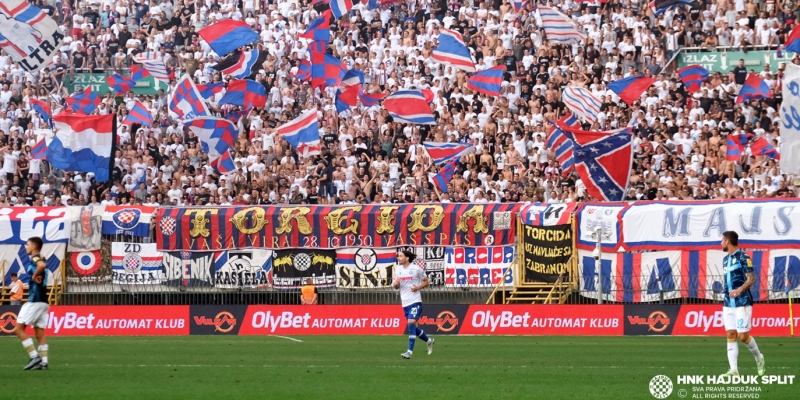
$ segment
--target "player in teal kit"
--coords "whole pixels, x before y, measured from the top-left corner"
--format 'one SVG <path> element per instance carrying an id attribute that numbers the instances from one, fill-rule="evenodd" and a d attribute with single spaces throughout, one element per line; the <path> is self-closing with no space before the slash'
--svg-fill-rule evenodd
<path id="1" fill-rule="evenodd" d="M 32 261 L 26 268 L 26 274 L 30 276 L 28 301 L 21 308 L 17 321 L 15 332 L 30 357 L 30 362 L 23 368 L 27 370 L 33 369 L 42 370 L 48 370 L 48 347 L 44 333 L 47 323 L 49 306 L 46 289 L 47 275 L 47 267 L 45 258 L 40 254 L 43 243 L 42 239 L 38 237 L 32 237 L 27 241 L 25 248 Z M 30 336 L 24 331 L 28 325 L 32 326 L 39 346 L 37 351 Z"/>
<path id="2" fill-rule="evenodd" d="M 728 254 L 723 259 L 724 277 L 724 287 L 725 293 L 723 307 L 723 319 L 727 335 L 727 351 L 730 369 L 724 376 L 738 375 L 738 357 L 739 349 L 737 338 L 743 342 L 754 356 L 759 376 L 763 375 L 765 371 L 765 364 L 764 357 L 759 350 L 755 339 L 749 335 L 751 324 L 753 299 L 749 289 L 756 281 L 751 259 L 747 254 L 738 248 L 738 234 L 733 231 L 727 231 L 722 234 L 721 249 Z"/>

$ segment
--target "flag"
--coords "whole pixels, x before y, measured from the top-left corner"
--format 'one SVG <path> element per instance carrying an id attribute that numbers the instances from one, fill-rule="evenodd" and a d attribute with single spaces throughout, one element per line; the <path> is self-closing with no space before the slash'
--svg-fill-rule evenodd
<path id="1" fill-rule="evenodd" d="M 451 65 L 467 72 L 475 72 L 475 67 L 469 49 L 464 43 L 463 39 L 460 33 L 449 29 L 441 28 L 438 38 L 438 45 L 433 51 L 431 55 L 432 58 L 442 63 Z"/>
<path id="2" fill-rule="evenodd" d="M 155 222 L 157 207 L 135 206 L 125 205 L 127 206 L 106 206 L 103 212 L 102 234 L 107 235 L 125 235 L 141 237 L 149 237 L 151 232 L 151 224 Z"/>
<path id="3" fill-rule="evenodd" d="M 312 88 L 334 87 L 339 85 L 347 70 L 346 65 L 340 60 L 332 55 L 324 54 L 320 54 L 319 57 L 322 61 L 317 63 L 312 57 L 311 74 L 311 78 Z"/>
<path id="4" fill-rule="evenodd" d="M 320 15 L 319 17 L 312 21 L 307 30 L 303 33 L 299 35 L 299 37 L 317 41 L 330 41 L 330 22 L 331 12 L 328 10 Z"/>
<path id="5" fill-rule="evenodd" d="M 390 115 L 396 122 L 418 124 L 435 125 L 436 121 L 427 102 L 421 92 L 409 90 L 410 91 L 398 91 L 388 96 L 384 101 L 383 105 Z"/>
<path id="6" fill-rule="evenodd" d="M 31 150 L 31 158 L 35 159 L 42 160 L 46 159 L 46 155 L 48 147 L 46 142 L 46 138 L 42 138 L 35 144 Z"/>
<path id="7" fill-rule="evenodd" d="M 796 25 L 792 30 L 788 37 L 786 38 L 785 49 L 787 51 L 796 53 L 800 52 L 800 25 Z"/>
<path id="8" fill-rule="evenodd" d="M 618 95 L 620 98 L 628 104 L 632 104 L 657 80 L 654 78 L 642 75 L 638 75 L 614 81 L 608 84 L 608 88 Z"/>
<path id="9" fill-rule="evenodd" d="M 328 42 L 321 40 L 317 40 L 309 43 L 308 49 L 311 59 L 312 64 L 324 62 L 322 55 L 326 53 L 327 49 Z M 321 58 L 315 58 L 319 56 Z"/>
<path id="10" fill-rule="evenodd" d="M 3 0 L 0 4 L 0 9 L 3 19 L 0 25 L 5 29 L 0 29 L 0 49 L 4 50 L 8 55 L 26 71 L 36 74 L 52 59 L 52 52 L 59 48 L 64 37 L 59 29 L 59 25 L 41 9 L 23 0 Z"/>
<path id="11" fill-rule="evenodd" d="M 296 149 L 299 155 L 304 158 L 320 154 L 320 144 L 319 127 L 316 108 L 305 112 L 293 120 L 277 128 L 277 132 L 285 140 Z"/>
<path id="12" fill-rule="evenodd" d="M 141 102 L 137 100 L 132 108 L 130 109 L 123 122 L 123 124 L 130 125 L 137 123 L 143 126 L 152 126 L 153 118 L 151 114 L 147 109 Z"/>
<path id="13" fill-rule="evenodd" d="M 134 81 L 138 81 L 152 75 L 147 71 L 148 70 L 142 68 L 135 65 L 131 65 L 131 77 Z"/>
<path id="14" fill-rule="evenodd" d="M 187 120 L 210 115 L 209 111 L 202 97 L 193 81 L 188 75 L 184 75 L 177 83 L 172 95 L 169 107 L 171 116 L 176 119 Z"/>
<path id="15" fill-rule="evenodd" d="M 500 65 L 473 74 L 468 80 L 467 85 L 470 89 L 493 97 L 499 96 L 503 80 L 503 76 L 506 70 L 505 65 Z"/>
<path id="16" fill-rule="evenodd" d="M 225 19 L 199 30 L 198 33 L 219 56 L 224 56 L 239 48 L 252 43 L 259 39 L 259 34 L 251 29 L 249 25 L 243 21 L 238 21 L 229 19 Z"/>
<path id="17" fill-rule="evenodd" d="M 741 143 L 739 139 L 742 135 L 728 135 L 726 138 L 726 161 L 740 162 L 741 154 L 744 148 L 743 144 Z M 746 138 L 744 143 L 746 146 Z"/>
<path id="18" fill-rule="evenodd" d="M 695 0 L 655 0 L 650 3 L 651 7 L 655 12 L 656 16 L 664 12 L 671 7 L 688 5 L 692 4 Z"/>
<path id="19" fill-rule="evenodd" d="M 330 0 L 330 10 L 334 17 L 338 19 L 349 12 L 353 7 L 353 0 Z"/>
<path id="20" fill-rule="evenodd" d="M 475 152 L 475 147 L 464 143 L 449 143 L 425 142 L 423 144 L 428 154 L 431 158 L 434 164 L 440 165 L 455 159 L 460 159 L 461 157 Z"/>
<path id="21" fill-rule="evenodd" d="M 304 59 L 299 62 L 297 73 L 296 72 L 295 77 L 301 81 L 309 80 L 311 77 L 311 64 L 309 60 Z"/>
<path id="22" fill-rule="evenodd" d="M 123 95 L 125 93 L 131 90 L 135 85 L 135 81 L 128 77 L 116 73 L 106 78 L 106 81 L 109 87 L 113 89 L 117 92 L 117 96 Z"/>
<path id="23" fill-rule="evenodd" d="M 459 158 L 453 158 L 444 166 L 443 166 L 433 178 L 434 182 L 441 193 L 448 193 L 448 184 L 453 178 L 460 162 Z"/>
<path id="24" fill-rule="evenodd" d="M 559 120 L 557 124 L 552 124 L 547 138 L 547 147 L 553 153 L 561 167 L 562 176 L 567 176 L 574 168 L 574 162 L 573 145 L 571 140 L 567 136 L 558 126 L 562 125 L 573 128 L 579 127 L 579 121 L 574 115 L 566 115 Z"/>
<path id="25" fill-rule="evenodd" d="M 88 115 L 95 111 L 100 103 L 100 99 L 98 95 L 92 91 L 91 87 L 87 86 L 83 92 L 76 93 L 71 96 L 66 98 L 65 100 L 73 113 L 82 113 Z"/>
<path id="26" fill-rule="evenodd" d="M 361 92 L 357 95 L 362 104 L 367 107 L 371 107 L 377 104 L 385 97 L 384 93 L 369 94 L 367 93 Z"/>
<path id="27" fill-rule="evenodd" d="M 211 68 L 238 79 L 242 79 L 255 76 L 259 69 L 261 69 L 269 53 L 267 51 L 255 50 L 246 51 L 242 52 L 237 50 L 227 56 Z"/>
<path id="28" fill-rule="evenodd" d="M 226 174 L 235 170 L 234 162 L 230 155 L 229 149 L 238 137 L 238 131 L 233 123 L 225 119 L 213 117 L 201 117 L 185 123 L 188 128 L 197 135 L 201 142 L 203 152 L 208 155 L 210 164 L 222 174 Z"/>
<path id="29" fill-rule="evenodd" d="M 800 84 L 800 67 L 792 63 L 786 63 L 785 74 L 782 84 L 782 91 L 783 99 L 780 112 L 781 119 L 780 128 L 780 136 L 782 140 L 780 150 L 781 157 L 780 166 L 781 170 L 789 174 L 800 174 Z"/>
<path id="30" fill-rule="evenodd" d="M 562 100 L 577 118 L 592 122 L 596 121 L 602 104 L 590 91 L 584 88 L 572 86 L 567 86 L 562 93 Z"/>
<path id="31" fill-rule="evenodd" d="M 760 137 L 751 144 L 750 148 L 753 155 L 766 155 L 773 159 L 780 160 L 780 155 L 776 149 L 763 137 Z"/>
<path id="32" fill-rule="evenodd" d="M 582 29 L 578 29 L 570 18 L 551 7 L 539 5 L 538 8 L 547 40 L 552 42 L 568 44 L 574 41 L 582 41 L 586 39 L 586 35 Z"/>
<path id="33" fill-rule="evenodd" d="M 633 159 L 631 127 L 604 132 L 585 131 L 564 125 L 557 126 L 573 141 L 573 151 L 575 163 L 575 169 L 591 196 L 604 201 L 622 201 L 629 182 L 631 168 Z"/>
<path id="34" fill-rule="evenodd" d="M 699 91 L 703 83 L 709 77 L 709 71 L 698 65 L 690 65 L 678 70 L 679 75 L 688 92 L 693 93 Z"/>
<path id="35" fill-rule="evenodd" d="M 55 135 L 48 146 L 46 158 L 53 167 L 64 170 L 94 173 L 97 182 L 106 182 L 109 177 L 109 166 L 113 141 L 112 127 L 115 116 L 112 114 L 101 116 L 78 115 L 62 113 L 53 117 L 56 129 Z"/>
<path id="36" fill-rule="evenodd" d="M 519 13 L 525 6 L 528 2 L 528 0 L 512 0 L 512 4 L 516 13 Z"/>
<path id="37" fill-rule="evenodd" d="M 153 76 L 156 79 L 165 83 L 169 83 L 170 79 L 169 73 L 163 61 L 156 59 L 147 57 L 147 53 L 141 53 L 134 57 L 134 61 L 143 65 L 146 73 L 142 73 L 142 78 L 146 77 L 148 74 Z M 134 73 L 132 68 L 132 74 Z"/>
<path id="38" fill-rule="evenodd" d="M 248 110 L 255 107 L 264 107 L 266 103 L 266 90 L 263 85 L 255 81 L 247 79 L 231 81 L 224 96 L 219 101 L 219 105 L 229 104 L 238 106 Z"/>
<path id="39" fill-rule="evenodd" d="M 364 80 L 364 73 L 355 69 L 347 71 L 338 88 L 336 93 L 335 100 L 337 112 L 341 113 L 352 107 L 358 106 L 358 95 L 361 91 Z"/>
<path id="40" fill-rule="evenodd" d="M 381 1 L 379 0 L 368 0 L 367 5 L 367 10 L 371 10 L 379 8 L 381 4 L 380 5 Z"/>
<path id="41" fill-rule="evenodd" d="M 770 98 L 771 94 L 768 84 L 754 73 L 750 73 L 740 91 L 735 102 L 738 104 L 751 99 Z"/>
<path id="42" fill-rule="evenodd" d="M 225 117 L 228 121 L 229 120 L 235 124 L 237 124 L 240 120 L 245 114 L 245 110 L 241 109 L 237 109 L 236 111 L 232 111 L 226 112 Z"/>
<path id="43" fill-rule="evenodd" d="M 200 94 L 204 99 L 208 99 L 221 92 L 225 89 L 223 82 L 215 82 L 217 83 L 205 84 L 197 84 L 196 86 Z"/>
<path id="44" fill-rule="evenodd" d="M 30 97 L 30 103 L 33 110 L 37 112 L 44 120 L 49 122 L 52 120 L 52 116 L 50 107 L 47 102 L 37 99 L 33 97 Z"/>

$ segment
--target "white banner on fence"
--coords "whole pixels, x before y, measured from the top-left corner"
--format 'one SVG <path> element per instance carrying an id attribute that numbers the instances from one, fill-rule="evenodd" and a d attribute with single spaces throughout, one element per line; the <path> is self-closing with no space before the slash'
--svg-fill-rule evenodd
<path id="1" fill-rule="evenodd" d="M 716 202 L 674 202 L 639 204 L 632 205 L 622 214 L 622 226 L 625 250 L 693 249 L 718 248 L 723 232 L 730 230 L 738 232 L 740 247 L 751 248 L 800 248 L 800 203 L 795 201 L 729 201 L 724 203 Z"/>
<path id="2" fill-rule="evenodd" d="M 603 205 L 592 203 L 588 203 L 581 207 L 578 213 L 578 233 L 577 237 L 578 245 L 582 247 L 594 247 L 598 240 L 592 236 L 600 227 L 603 236 L 603 249 L 610 251 L 616 251 L 620 237 L 618 218 L 626 205 L 620 203 L 615 205 Z"/>
<path id="3" fill-rule="evenodd" d="M 361 288 L 390 287 L 393 279 L 393 269 L 396 262 L 396 251 L 391 248 L 345 248 L 336 250 L 337 287 Z"/>
<path id="4" fill-rule="evenodd" d="M 215 287 L 228 289 L 239 288 L 266 288 L 271 286 L 272 282 L 272 271 L 274 251 L 263 249 L 244 249 L 240 250 L 232 250 L 215 252 Z"/>
<path id="5" fill-rule="evenodd" d="M 156 244 L 152 243 L 148 244 L 130 243 L 112 243 L 112 282 L 115 284 L 161 284 L 163 279 L 162 258 L 162 253 L 157 250 Z"/>
<path id="6" fill-rule="evenodd" d="M 792 63 L 786 63 L 785 75 L 782 88 L 783 99 L 781 111 L 780 135 L 782 142 L 780 148 L 780 167 L 784 172 L 792 174 L 800 174 L 800 67 Z"/>
<path id="7" fill-rule="evenodd" d="M 105 207 L 101 205 L 95 206 L 87 205 L 89 206 L 71 206 L 67 207 L 70 224 L 70 238 L 68 248 L 68 252 L 75 252 L 99 250 L 101 245 L 102 217 Z"/>
<path id="8" fill-rule="evenodd" d="M 30 263 L 30 259 L 23 245 L 0 245 L 0 277 L 7 288 L 11 282 L 11 273 L 17 273 L 18 277 L 26 286 L 30 279 L 26 272 L 27 267 Z M 40 254 L 45 257 L 49 273 L 48 272 L 46 285 L 51 286 L 62 281 L 62 272 L 61 267 L 66 248 L 66 243 L 44 243 Z"/>

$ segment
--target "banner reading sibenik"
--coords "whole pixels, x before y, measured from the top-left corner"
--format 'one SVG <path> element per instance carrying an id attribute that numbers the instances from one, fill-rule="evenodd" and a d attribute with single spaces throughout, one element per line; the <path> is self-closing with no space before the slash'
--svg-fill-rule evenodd
<path id="1" fill-rule="evenodd" d="M 559 275 L 564 274 L 564 281 L 568 278 L 570 262 L 573 253 L 571 224 L 552 226 L 537 226 L 523 225 L 523 240 L 522 261 L 524 269 L 523 281 L 527 283 L 538 282 L 546 282 L 553 283 L 558 279 Z"/>

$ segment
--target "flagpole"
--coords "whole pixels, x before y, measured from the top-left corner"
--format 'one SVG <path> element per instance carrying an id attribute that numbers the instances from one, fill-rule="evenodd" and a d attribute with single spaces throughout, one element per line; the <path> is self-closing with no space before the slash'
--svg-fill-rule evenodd
<path id="1" fill-rule="evenodd" d="M 111 153 L 109 159 L 108 175 L 108 179 L 106 183 L 106 187 L 110 193 L 113 185 L 112 172 L 115 166 L 115 156 L 117 149 L 118 127 L 118 116 L 115 112 L 112 119 L 112 128 L 111 132 L 112 136 L 112 140 Z"/>
<path id="2" fill-rule="evenodd" d="M 785 289 L 787 292 L 788 298 L 789 312 L 790 332 L 790 336 L 793 337 L 794 335 L 794 321 L 793 317 L 792 296 L 789 276 L 788 269 L 787 270 L 785 281 Z"/>

